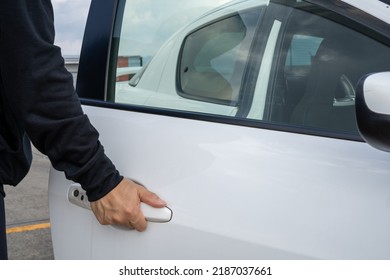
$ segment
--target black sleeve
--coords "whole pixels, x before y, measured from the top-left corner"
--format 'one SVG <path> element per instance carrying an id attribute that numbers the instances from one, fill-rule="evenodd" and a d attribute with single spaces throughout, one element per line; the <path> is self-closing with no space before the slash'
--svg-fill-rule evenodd
<path id="1" fill-rule="evenodd" d="M 54 168 L 65 172 L 67 178 L 80 183 L 87 192 L 90 201 L 99 199 L 110 191 L 123 179 L 109 158 L 105 155 L 103 147 L 100 143 L 98 133 L 83 112 L 77 95 L 74 90 L 72 76 L 65 68 L 60 48 L 54 45 L 54 27 L 53 10 L 50 0 L 1 0 L 0 7 L 0 68 L 4 89 L 4 97 L 6 105 L 10 107 L 19 124 L 27 133 L 35 147 L 48 156 Z"/>

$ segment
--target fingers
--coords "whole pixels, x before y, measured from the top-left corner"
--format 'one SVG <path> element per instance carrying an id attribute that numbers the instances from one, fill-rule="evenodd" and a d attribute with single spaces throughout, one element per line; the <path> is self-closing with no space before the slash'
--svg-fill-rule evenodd
<path id="1" fill-rule="evenodd" d="M 100 224 L 105 225 L 118 225 L 129 228 L 135 229 L 138 231 L 143 231 L 147 228 L 147 223 L 139 207 L 139 203 L 135 204 L 131 202 L 125 204 L 112 202 L 110 198 L 103 198 L 99 200 L 91 203 L 91 208 L 96 217 Z M 121 206 L 118 205 L 121 204 Z"/>
<path id="2" fill-rule="evenodd" d="M 91 208 L 97 219 L 102 225 L 119 225 L 130 228 L 133 228 L 140 232 L 145 230 L 147 226 L 147 223 L 143 214 L 140 208 L 141 201 L 146 203 L 154 207 L 163 207 L 167 204 L 154 193 L 149 191 L 140 185 L 126 178 L 125 178 L 109 193 L 105 196 L 97 201 L 91 202 Z"/>
<path id="3" fill-rule="evenodd" d="M 141 201 L 150 205 L 151 206 L 158 208 L 161 208 L 166 206 L 168 204 L 163 200 L 158 196 L 158 195 L 154 193 L 149 191 L 143 187 L 141 185 L 141 187 L 139 190 L 139 195 L 140 201 Z"/>
<path id="4" fill-rule="evenodd" d="M 147 227 L 147 222 L 144 217 L 143 213 L 139 209 L 135 212 L 137 213 L 128 213 L 128 217 L 127 215 L 128 221 L 128 226 L 129 228 L 133 228 L 138 231 L 140 232 L 144 231 Z"/>

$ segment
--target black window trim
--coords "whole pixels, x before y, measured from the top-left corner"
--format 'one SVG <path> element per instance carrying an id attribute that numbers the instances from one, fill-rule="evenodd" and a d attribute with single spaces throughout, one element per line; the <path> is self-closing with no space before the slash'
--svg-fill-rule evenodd
<path id="1" fill-rule="evenodd" d="M 133 105 L 130 104 L 116 103 L 93 99 L 87 99 L 81 98 L 81 103 L 86 106 L 98 107 L 102 108 L 126 111 L 164 116 L 199 121 L 204 121 L 230 125 L 237 125 L 237 126 L 254 128 L 270 130 L 282 132 L 307 135 L 312 136 L 316 136 L 335 139 L 355 141 L 360 142 L 364 142 L 360 136 L 347 133 L 343 133 L 338 131 L 324 131 L 317 128 L 307 128 L 298 126 L 282 124 L 272 123 L 243 118 L 235 118 L 227 116 L 217 115 L 202 113 L 159 108 Z"/>
<path id="2" fill-rule="evenodd" d="M 79 96 L 83 98 L 88 98 L 101 100 L 105 100 L 106 96 L 106 92 L 108 67 L 112 38 L 114 27 L 114 23 L 118 6 L 120 0 L 92 0 L 86 24 L 82 46 L 80 54 L 79 65 L 76 84 L 76 90 Z"/>

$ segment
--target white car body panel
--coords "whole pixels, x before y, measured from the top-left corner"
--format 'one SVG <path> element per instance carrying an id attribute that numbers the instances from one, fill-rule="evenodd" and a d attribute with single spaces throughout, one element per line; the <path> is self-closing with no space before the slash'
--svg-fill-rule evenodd
<path id="1" fill-rule="evenodd" d="M 56 199 L 72 184 L 58 176 L 51 176 L 50 188 L 52 224 L 55 231 L 66 231 L 77 246 L 61 247 L 61 241 L 53 239 L 56 258 L 63 259 L 86 258 L 100 259 L 111 258 L 140 259 L 211 259 L 312 258 L 331 259 L 388 258 L 390 250 L 390 224 L 386 222 L 390 219 L 390 190 L 388 186 L 390 161 L 387 153 L 378 151 L 363 143 L 264 130 L 112 110 L 85 107 L 85 111 L 102 134 L 102 140 L 109 155 L 123 174 L 140 182 L 165 199 L 173 212 L 172 221 L 166 224 L 151 224 L 145 233 L 119 230 L 112 227 L 102 227 L 96 220 L 92 212 L 76 207 L 63 199 Z M 71 236 L 73 227 L 90 229 L 91 236 Z M 172 243 L 171 250 L 157 250 L 165 247 L 167 243 Z M 70 214 L 58 219 L 64 208 Z M 224 243 L 229 245 L 226 251 L 220 251 Z M 121 138 L 113 137 L 118 131 L 122 131 Z M 88 223 L 78 225 L 79 218 L 83 221 Z M 247 217 L 253 218 L 253 223 L 248 223 Z M 53 238 L 61 235 L 54 232 Z"/>

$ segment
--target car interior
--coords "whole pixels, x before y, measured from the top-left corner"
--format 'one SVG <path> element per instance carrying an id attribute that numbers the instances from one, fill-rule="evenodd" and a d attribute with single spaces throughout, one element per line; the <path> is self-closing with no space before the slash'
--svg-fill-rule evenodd
<path id="1" fill-rule="evenodd" d="M 355 88 L 360 78 L 369 73 L 390 70 L 390 58 L 385 59 L 383 55 L 388 47 L 376 41 L 363 36 L 356 31 L 347 28 L 325 17 L 295 9 L 291 15 L 281 47 L 282 49 L 276 69 L 276 82 L 272 89 L 269 115 L 270 121 L 286 123 L 293 125 L 345 132 L 356 134 L 357 130 L 354 101 L 355 95 Z M 293 65 L 289 60 L 292 53 L 298 55 L 300 50 L 292 49 L 299 47 L 310 55 L 310 62 L 306 65 Z M 292 46 L 292 39 L 301 36 L 320 38 L 318 48 L 310 48 L 304 44 L 309 44 L 310 40 L 302 41 L 301 46 Z"/>

